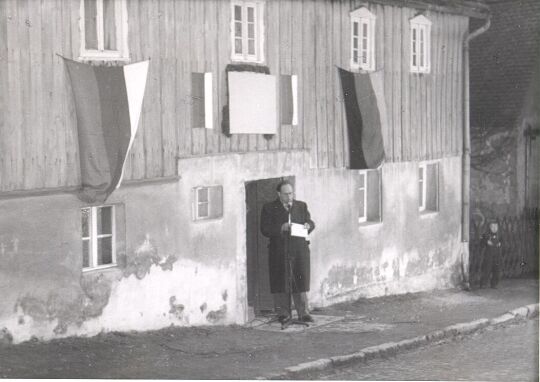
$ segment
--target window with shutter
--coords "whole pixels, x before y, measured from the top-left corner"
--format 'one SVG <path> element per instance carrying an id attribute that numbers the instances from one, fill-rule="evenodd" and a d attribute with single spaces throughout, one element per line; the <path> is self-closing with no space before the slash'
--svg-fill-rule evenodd
<path id="1" fill-rule="evenodd" d="M 208 187 L 196 187 L 193 191 L 193 216 L 194 220 L 215 219 L 223 216 L 223 190 L 222 186 L 210 186 Z"/>
<path id="2" fill-rule="evenodd" d="M 351 23 L 351 69 L 360 69 L 368 71 L 371 71 L 375 69 L 375 26 L 376 16 L 366 8 L 363 7 L 350 13 Z"/>
<path id="3" fill-rule="evenodd" d="M 129 60 L 128 41 L 127 5 L 126 0 L 80 0 L 80 37 L 81 41 L 80 54 L 80 59 L 85 60 Z"/>

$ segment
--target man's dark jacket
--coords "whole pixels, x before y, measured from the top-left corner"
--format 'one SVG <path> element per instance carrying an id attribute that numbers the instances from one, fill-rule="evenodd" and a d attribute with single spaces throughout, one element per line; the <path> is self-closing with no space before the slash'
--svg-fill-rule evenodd
<path id="1" fill-rule="evenodd" d="M 260 228 L 262 234 L 269 239 L 269 265 L 270 285 L 271 293 L 279 293 L 288 292 L 288 285 L 286 276 L 285 257 L 287 248 L 289 251 L 289 256 L 293 267 L 292 291 L 295 293 L 309 291 L 310 275 L 310 259 L 309 242 L 301 237 L 290 237 L 288 232 L 282 233 L 281 226 L 289 221 L 288 212 L 279 198 L 271 202 L 267 203 L 262 207 Z M 291 217 L 291 222 L 300 224 L 309 223 L 310 227 L 309 232 L 313 231 L 315 224 L 311 219 L 306 203 L 300 201 L 294 200 L 290 209 Z"/>

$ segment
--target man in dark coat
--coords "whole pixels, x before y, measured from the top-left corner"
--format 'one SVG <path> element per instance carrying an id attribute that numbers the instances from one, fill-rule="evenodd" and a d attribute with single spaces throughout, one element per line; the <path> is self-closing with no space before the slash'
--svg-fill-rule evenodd
<path id="1" fill-rule="evenodd" d="M 480 283 L 480 287 L 483 288 L 489 280 L 492 288 L 496 288 L 500 278 L 502 254 L 502 245 L 500 237 L 498 233 L 498 222 L 495 220 L 490 220 L 488 224 L 488 231 L 483 236 L 481 242 L 482 273 Z"/>
<path id="2" fill-rule="evenodd" d="M 307 297 L 306 293 L 309 289 L 310 275 L 310 255 L 308 238 L 291 235 L 291 223 L 302 224 L 309 234 L 314 230 L 315 224 L 311 219 L 306 203 L 294 199 L 294 187 L 287 181 L 283 181 L 277 185 L 278 196 L 276 200 L 265 204 L 262 209 L 260 229 L 262 234 L 270 239 L 269 244 L 269 265 L 270 287 L 281 323 L 286 321 L 292 316 L 289 307 L 289 275 L 292 270 L 292 296 L 300 320 L 307 322 L 314 321 L 307 311 Z M 286 265 L 287 252 L 290 262 L 290 267 Z"/>

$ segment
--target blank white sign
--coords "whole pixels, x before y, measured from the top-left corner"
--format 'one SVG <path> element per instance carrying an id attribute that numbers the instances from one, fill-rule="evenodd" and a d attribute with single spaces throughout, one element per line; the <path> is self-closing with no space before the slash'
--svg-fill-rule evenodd
<path id="1" fill-rule="evenodd" d="M 277 111 L 276 88 L 276 76 L 250 72 L 232 72 L 228 72 L 229 92 L 230 134 L 276 134 L 277 130 Z"/>

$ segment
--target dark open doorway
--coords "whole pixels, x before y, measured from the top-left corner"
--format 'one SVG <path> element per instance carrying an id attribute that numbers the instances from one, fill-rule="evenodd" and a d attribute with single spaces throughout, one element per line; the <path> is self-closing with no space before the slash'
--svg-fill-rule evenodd
<path id="1" fill-rule="evenodd" d="M 277 197 L 276 188 L 279 182 L 283 180 L 288 180 L 294 185 L 295 178 L 293 177 L 287 177 L 264 179 L 254 181 L 246 182 L 246 241 L 247 263 L 248 306 L 251 307 L 256 315 L 272 312 L 274 308 L 273 300 L 270 291 L 268 263 L 268 239 L 263 236 L 260 232 L 260 216 L 262 207 L 264 203 L 272 201 Z"/>

